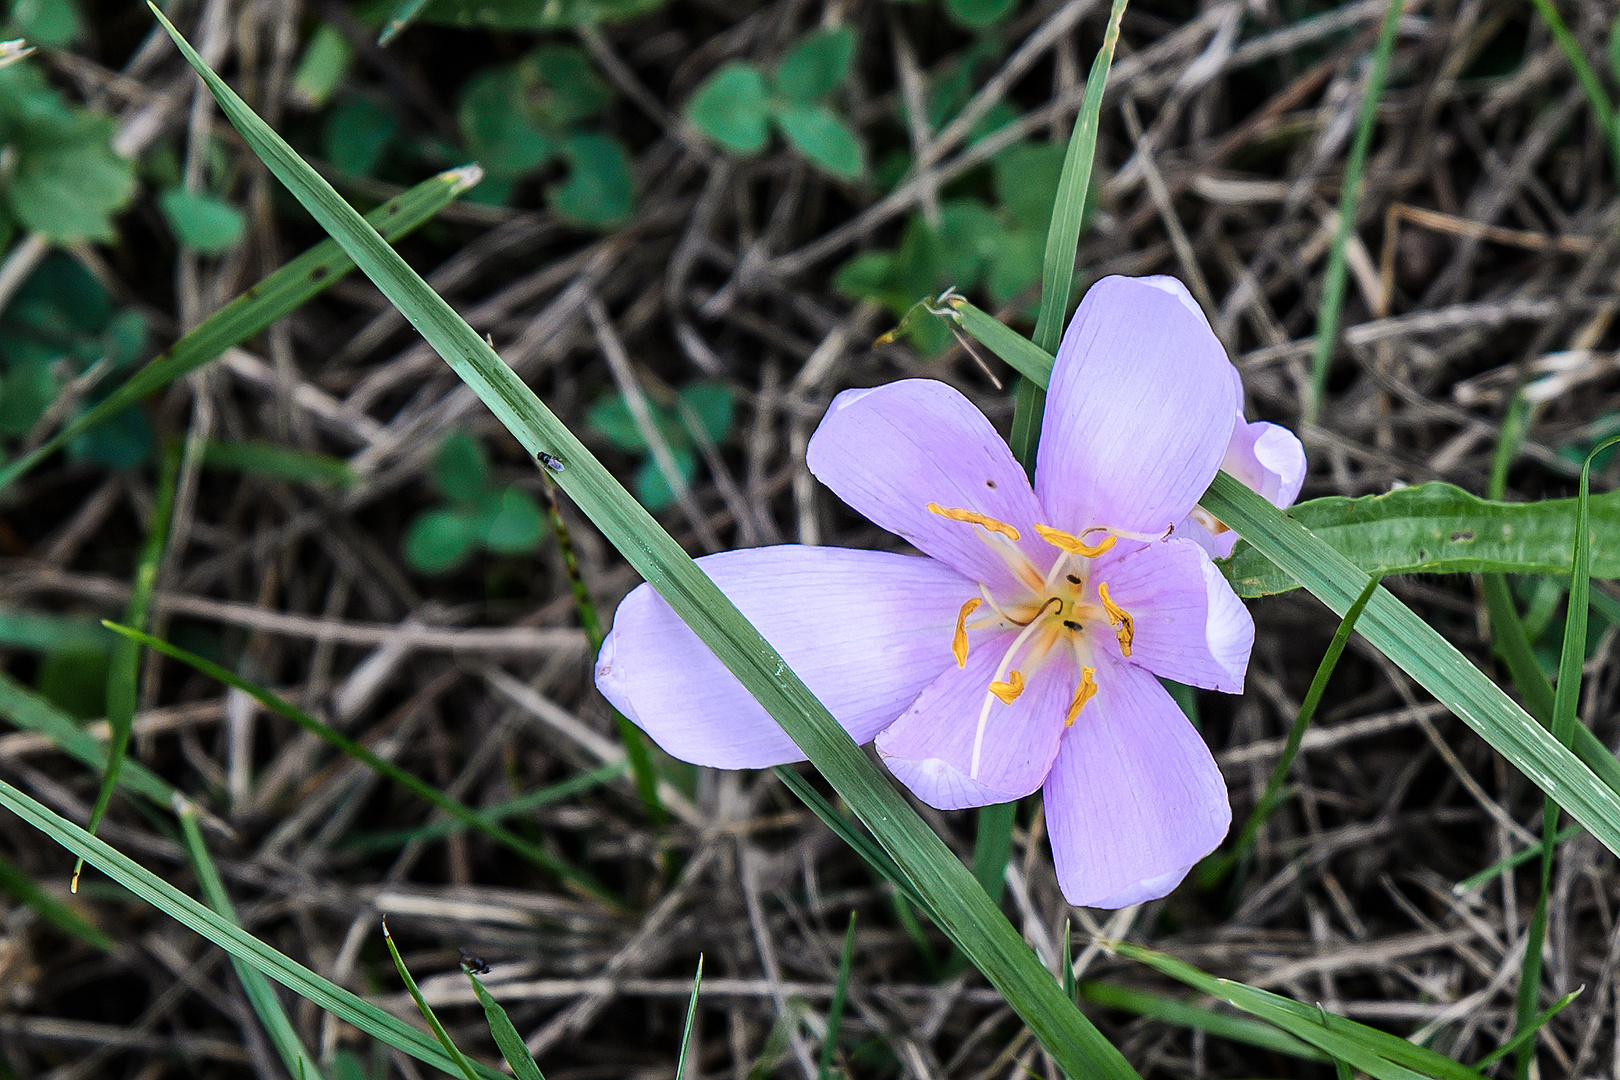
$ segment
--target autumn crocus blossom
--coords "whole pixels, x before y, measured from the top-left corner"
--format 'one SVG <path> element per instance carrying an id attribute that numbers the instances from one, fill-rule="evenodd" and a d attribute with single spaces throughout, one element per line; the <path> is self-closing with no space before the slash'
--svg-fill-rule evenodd
<path id="1" fill-rule="evenodd" d="M 922 800 L 942 810 L 1001 803 L 1044 789 L 1047 824 L 1062 892 L 1073 905 L 1120 907 L 1166 895 L 1226 835 L 1231 817 L 1225 784 L 1207 747 L 1155 676 L 1232 693 L 1241 691 L 1254 633 L 1251 618 L 1209 558 L 1220 540 L 1189 516 L 1229 452 L 1254 458 L 1235 370 L 1187 291 L 1174 279 L 1109 277 L 1091 287 L 1063 338 L 1052 373 L 1033 484 L 989 422 L 961 393 L 938 381 L 910 380 L 838 395 L 807 448 L 809 469 L 855 510 L 914 545 L 925 557 L 838 548 L 780 546 L 712 554 L 697 561 L 859 743 L 871 741 L 894 775 Z M 760 768 L 803 759 L 800 750 L 651 588 L 643 584 L 623 600 L 599 657 L 595 681 L 607 698 L 677 759 L 720 768 Z"/>

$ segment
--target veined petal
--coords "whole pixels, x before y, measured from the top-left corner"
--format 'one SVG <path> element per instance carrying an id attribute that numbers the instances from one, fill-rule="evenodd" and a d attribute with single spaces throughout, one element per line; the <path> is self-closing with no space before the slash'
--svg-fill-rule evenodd
<path id="1" fill-rule="evenodd" d="M 891 771 L 919 798 L 938 809 L 955 809 L 1004 802 L 1032 793 L 1043 783 L 1057 751 L 1066 709 L 1080 679 L 1071 655 L 1054 655 L 1027 673 L 1023 692 L 1008 705 L 992 698 L 981 746 L 977 776 L 972 769 L 973 748 L 988 689 L 1004 653 L 1016 635 L 1008 632 L 976 639 L 965 668 L 951 667 L 924 689 L 913 704 L 876 740 L 876 749 Z"/>
<path id="2" fill-rule="evenodd" d="M 1019 534 L 1017 545 L 1048 566 L 1057 553 L 1033 532 L 1040 511 L 1027 477 L 986 417 L 956 389 L 935 380 L 911 379 L 868 390 L 847 390 L 836 397 L 808 445 L 806 459 L 811 472 L 856 511 L 956 570 L 996 590 L 1013 585 L 1017 580 L 1003 553 L 1011 543 L 980 526 L 929 511 L 928 504 L 969 511 L 1010 526 Z"/>
<path id="3" fill-rule="evenodd" d="M 1302 443 L 1291 430 L 1266 422 L 1246 423 L 1240 420 L 1233 432 L 1221 468 L 1281 509 L 1291 506 L 1298 496 L 1306 473 L 1307 463 Z"/>
<path id="4" fill-rule="evenodd" d="M 1204 741 L 1153 676 L 1131 665 L 1105 659 L 1097 674 L 1098 693 L 1073 726 L 1067 729 L 1044 790 L 1045 810 L 1059 884 L 1067 901 L 1077 906 L 1119 908 L 1168 895 L 1197 861 L 1215 849 L 1230 828 L 1231 814 L 1225 783 Z"/>
<path id="5" fill-rule="evenodd" d="M 891 553 L 787 545 L 723 552 L 696 561 L 859 743 L 867 742 L 903 710 L 946 667 L 956 670 L 950 644 L 961 603 L 977 593 L 977 586 L 935 560 Z M 621 602 L 596 664 L 596 684 L 606 698 L 672 756 L 696 764 L 722 768 L 760 768 L 804 759 L 791 739 L 649 585 L 642 584 Z"/>
<path id="6" fill-rule="evenodd" d="M 1229 360 L 1202 313 L 1180 282 L 1168 277 L 1130 278 L 1111 275 L 1091 286 L 1065 333 L 1057 355 L 1047 399 L 1034 486 L 1052 525 L 1075 534 L 1098 525 L 1141 534 L 1159 534 L 1184 518 L 1214 478 L 1233 431 L 1233 419 L 1240 407 Z"/>
<path id="7" fill-rule="evenodd" d="M 1095 566 L 1092 580 L 1107 583 L 1112 601 L 1133 615 L 1134 629 L 1130 662 L 1163 677 L 1191 685 L 1241 694 L 1254 636 L 1253 618 L 1204 550 L 1193 540 L 1184 538 L 1141 545 L 1114 560 L 1105 555 Z"/>

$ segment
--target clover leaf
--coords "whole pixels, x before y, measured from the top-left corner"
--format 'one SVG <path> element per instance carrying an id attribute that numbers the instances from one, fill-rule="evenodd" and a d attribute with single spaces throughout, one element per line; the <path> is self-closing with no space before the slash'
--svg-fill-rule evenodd
<path id="1" fill-rule="evenodd" d="M 492 480 L 489 461 L 481 443 L 462 430 L 448 436 L 436 455 L 431 474 L 448 504 L 422 512 L 409 525 L 402 546 L 406 560 L 415 570 L 428 575 L 446 574 L 462 565 L 480 546 L 502 556 L 529 553 L 539 546 L 545 529 L 543 514 L 532 496 L 517 485 L 501 487 Z"/>
<path id="2" fill-rule="evenodd" d="M 697 446 L 689 420 L 709 443 L 720 444 L 728 437 L 734 421 L 735 394 L 724 382 L 704 380 L 687 384 L 676 393 L 673 407 L 649 401 L 654 424 L 665 443 L 683 480 L 689 485 L 696 476 L 698 460 Z M 644 458 L 636 470 L 634 484 L 637 497 L 649 511 L 657 512 L 674 504 L 674 493 L 650 451 L 647 441 L 621 394 L 610 393 L 600 398 L 587 414 L 586 425 L 619 450 Z"/>
<path id="3" fill-rule="evenodd" d="M 860 178 L 867 171 L 866 150 L 857 133 L 825 101 L 848 77 L 857 44 L 856 33 L 848 27 L 814 31 L 798 41 L 767 78 L 760 66 L 740 60 L 723 64 L 695 91 L 686 108 L 687 119 L 723 148 L 742 157 L 758 153 L 767 146 L 772 122 L 795 148 L 827 174 L 846 181 Z"/>

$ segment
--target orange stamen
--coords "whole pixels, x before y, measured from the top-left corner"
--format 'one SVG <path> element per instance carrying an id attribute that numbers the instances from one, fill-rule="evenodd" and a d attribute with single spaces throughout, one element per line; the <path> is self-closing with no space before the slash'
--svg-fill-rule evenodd
<path id="1" fill-rule="evenodd" d="M 1097 694 L 1098 688 L 1094 679 L 1095 669 L 1086 665 L 1082 670 L 1082 679 L 1075 693 L 1065 719 L 1065 727 L 1072 726 L 1075 722 L 1084 706 Z"/>
<path id="2" fill-rule="evenodd" d="M 1020 533 L 1015 527 L 983 514 L 966 509 L 941 507 L 938 503 L 930 502 L 925 506 L 928 511 L 951 520 L 977 525 L 991 532 L 1002 534 L 1011 540 L 1016 541 L 1020 540 Z"/>
<path id="3" fill-rule="evenodd" d="M 959 668 L 964 668 L 969 652 L 969 643 L 965 624 L 967 617 L 983 604 L 980 598 L 972 598 L 965 602 L 960 610 L 952 642 L 952 652 Z"/>
<path id="4" fill-rule="evenodd" d="M 1111 625 L 1117 627 L 1116 634 L 1124 657 L 1130 657 L 1134 638 L 1134 621 L 1131 615 L 1111 600 L 1106 583 L 1098 583 L 1098 595 Z"/>
<path id="5" fill-rule="evenodd" d="M 992 682 L 988 688 L 990 693 L 994 695 L 1006 705 L 1012 704 L 1022 693 L 1025 687 L 1025 681 L 1021 671 L 1013 670 L 1009 672 L 1007 682 Z"/>
<path id="6" fill-rule="evenodd" d="M 1035 524 L 1034 528 L 1043 539 L 1067 553 L 1087 557 L 1097 557 L 1111 549 L 1118 540 L 1115 536 L 1109 535 L 1096 545 L 1087 544 L 1077 536 L 1042 524 Z"/>

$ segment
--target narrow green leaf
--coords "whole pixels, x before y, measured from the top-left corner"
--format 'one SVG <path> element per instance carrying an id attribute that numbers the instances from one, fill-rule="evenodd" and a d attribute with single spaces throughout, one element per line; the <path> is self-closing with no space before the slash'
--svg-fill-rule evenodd
<path id="1" fill-rule="evenodd" d="M 456 1067 L 432 1038 L 279 953 L 73 823 L 0 780 L 0 805 L 141 898 L 196 932 L 346 1022 L 427 1064 L 448 1071 Z M 503 1080 L 503 1073 L 479 1066 L 480 1080 Z"/>
<path id="2" fill-rule="evenodd" d="M 86 828 L 94 834 L 109 807 L 126 757 L 138 703 L 141 651 L 138 643 L 121 639 L 113 645 L 107 680 L 106 708 L 110 731 L 105 774 Z M 163 456 L 148 533 L 138 555 L 131 594 L 124 613 L 127 622 L 138 629 L 146 627 L 162 558 L 167 545 L 180 464 L 180 454 L 178 446 Z M 83 861 L 75 867 L 71 888 L 76 892 Z"/>
<path id="3" fill-rule="evenodd" d="M 1477 1071 L 1483 1072 L 1536 1037 L 1537 1033 L 1554 1017 L 1584 992 L 1585 987 L 1579 987 L 1564 996 L 1540 1014 L 1523 1030 L 1478 1061 L 1474 1067 Z"/>
<path id="4" fill-rule="evenodd" d="M 687 1074 L 686 1069 L 693 1031 L 703 970 L 703 957 L 700 952 L 694 977 L 693 986 L 685 1019 L 675 1073 L 675 1080 L 684 1080 Z"/>
<path id="5" fill-rule="evenodd" d="M 1016 820 L 1017 802 L 1008 802 L 983 807 L 979 810 L 974 851 L 973 872 L 975 878 L 992 900 L 999 901 L 1005 888 L 1005 873 L 1012 847 L 1012 830 Z"/>
<path id="6" fill-rule="evenodd" d="M 1479 888 L 1498 876 L 1541 856 L 1544 846 L 1543 841 L 1518 852 L 1454 884 L 1451 891 L 1456 895 L 1465 895 Z M 1556 833 L 1554 844 L 1560 844 L 1584 832 L 1584 828 L 1572 824 Z"/>
<path id="7" fill-rule="evenodd" d="M 1053 363 L 1053 355 L 958 295 L 950 294 L 939 299 L 940 309 L 949 308 L 946 316 L 1026 378 L 1044 388 L 1049 380 Z"/>
<path id="8" fill-rule="evenodd" d="M 1570 573 L 1576 510 L 1574 498 L 1515 503 L 1482 499 L 1450 484 L 1429 481 L 1380 495 L 1351 498 L 1333 496 L 1311 500 L 1290 508 L 1287 512 L 1365 573 L 1379 568 L 1388 573 L 1462 573 L 1467 572 Z M 1239 595 L 1252 598 L 1296 588 L 1298 583 L 1268 561 L 1252 544 L 1241 541 L 1221 567 Z M 1610 492 L 1591 498 L 1592 516 L 1606 532 L 1620 528 L 1620 492 Z M 1620 547 L 1606 545 L 1593 552 L 1593 577 L 1620 578 Z"/>
<path id="9" fill-rule="evenodd" d="M 239 442 L 210 440 L 204 448 L 202 460 L 204 467 L 218 470 L 239 472 L 318 487 L 346 487 L 353 483 L 355 475 L 349 464 L 343 459 L 268 442 L 250 441 Z"/>
<path id="10" fill-rule="evenodd" d="M 205 675 L 250 695 L 268 710 L 291 721 L 348 756 L 486 836 L 550 872 L 574 888 L 615 907 L 623 908 L 625 904 L 589 875 L 489 819 L 317 719 L 264 688 L 207 659 L 139 631 L 108 621 L 105 626 L 128 640 L 185 663 Z"/>
<path id="11" fill-rule="evenodd" d="M 65 425 L 56 435 L 0 470 L 0 492 L 78 436 L 94 428 L 163 387 L 206 364 L 293 311 L 352 269 L 354 265 L 336 242 L 328 238 L 292 260 L 214 313 L 168 350 L 151 361 L 107 397 Z M 481 177 L 480 170 L 471 167 L 440 173 L 372 211 L 366 218 L 391 242 L 404 236 L 434 216 Z"/>
<path id="12" fill-rule="evenodd" d="M 1058 194 L 1049 228 L 1043 266 L 1041 298 L 1033 342 L 1048 353 L 1055 353 L 1061 338 L 1071 294 L 1077 248 L 1092 170 L 1104 92 L 1127 0 L 1113 0 L 1102 46 L 1094 59 L 1063 167 Z"/>
<path id="13" fill-rule="evenodd" d="M 534 1058 L 529 1052 L 521 1035 L 516 1029 L 505 1010 L 483 985 L 475 973 L 464 965 L 464 970 L 485 1013 L 493 1038 L 517 1080 L 546 1080 Z"/>
<path id="14" fill-rule="evenodd" d="M 107 746 L 80 727 L 73 718 L 5 674 L 0 672 L 0 714 L 19 727 L 40 734 L 62 751 L 98 773 L 105 773 L 108 761 Z M 117 775 L 120 787 L 144 797 L 157 806 L 168 809 L 177 793 L 176 789 L 137 761 L 127 759 Z"/>
<path id="15" fill-rule="evenodd" d="M 1616 126 L 1616 111 L 1600 78 L 1587 60 L 1581 45 L 1562 18 L 1552 0 L 1531 0 L 1563 52 L 1583 90 L 1600 129 L 1608 143 L 1616 171 L 1620 174 L 1620 130 Z"/>
<path id="16" fill-rule="evenodd" d="M 531 454 L 545 453 L 568 462 L 556 479 L 573 500 L 786 731 L 874 833 L 919 894 L 929 897 L 936 920 L 1006 997 L 1058 1063 L 1074 1075 L 1122 1080 L 1138 1076 L 1118 1051 L 1069 1002 L 1022 939 L 941 839 L 935 835 L 779 656 L 673 540 L 476 333 L 322 179 L 205 65 L 186 41 L 153 6 L 153 10 L 253 150 L 346 250 Z"/>
<path id="17" fill-rule="evenodd" d="M 1307 1043 L 1270 1024 L 1201 1007 L 1158 994 L 1101 981 L 1089 981 L 1079 984 L 1078 991 L 1082 999 L 1098 1006 L 1128 1012 L 1274 1052 L 1313 1061 L 1330 1061 L 1329 1056 Z"/>
<path id="18" fill-rule="evenodd" d="M 843 1013 L 846 1006 L 855 940 L 857 913 L 852 910 L 846 927 L 833 993 L 829 1003 L 826 1026 L 819 1063 L 819 1080 L 833 1080 L 837 1063 L 839 1035 Z"/>
<path id="19" fill-rule="evenodd" d="M 231 961 L 247 998 L 291 1075 L 306 1080 L 322 1080 L 322 1074 L 315 1059 L 303 1045 L 269 979 L 254 966 L 233 956 Z M 208 905 L 221 917 L 239 926 L 240 922 L 197 824 L 195 812 L 189 802 L 181 801 L 178 812 L 184 842 Z"/>
<path id="20" fill-rule="evenodd" d="M 1317 421 L 1325 393 L 1330 365 L 1336 344 L 1346 280 L 1348 239 L 1354 226 L 1366 162 L 1377 118 L 1378 103 L 1385 83 L 1405 0 L 1389 0 L 1364 89 L 1354 137 L 1341 188 L 1337 228 L 1329 255 L 1318 312 L 1316 336 L 1313 355 L 1311 392 L 1306 404 L 1305 423 L 1310 426 Z"/>
<path id="21" fill-rule="evenodd" d="M 49 891 L 9 860 L 0 856 L 0 891 L 7 893 L 63 932 L 98 950 L 109 953 L 115 952 L 116 945 L 108 936 L 71 906 Z"/>
<path id="22" fill-rule="evenodd" d="M 384 918 L 382 922 L 383 936 L 396 968 L 417 1008 L 429 1025 L 436 1039 L 457 1068 L 467 1080 L 480 1080 L 472 1064 L 456 1046 L 426 1001 L 403 961 Z"/>

